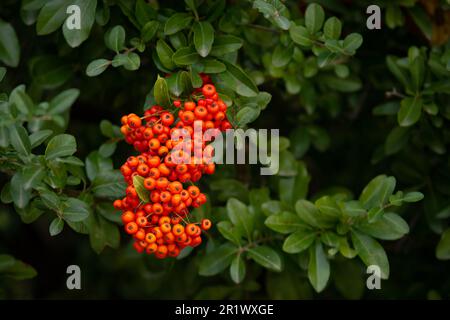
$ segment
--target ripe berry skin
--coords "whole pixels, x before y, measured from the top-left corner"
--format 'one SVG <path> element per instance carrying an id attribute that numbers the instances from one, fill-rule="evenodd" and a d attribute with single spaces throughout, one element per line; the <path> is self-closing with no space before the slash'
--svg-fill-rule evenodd
<path id="1" fill-rule="evenodd" d="M 154 179 L 150 177 L 149 177 L 144 180 L 144 187 L 148 190 L 152 190 L 156 187 L 156 183 L 155 179 Z"/>
<path id="2" fill-rule="evenodd" d="M 125 229 L 127 233 L 131 234 L 135 234 L 138 230 L 138 225 L 134 222 L 130 222 L 126 224 Z"/>
<path id="3" fill-rule="evenodd" d="M 196 225 L 191 223 L 186 226 L 185 231 L 188 236 L 194 236 L 196 232 L 196 229 L 197 231 Z"/>
<path id="4" fill-rule="evenodd" d="M 147 233 L 145 237 L 145 241 L 149 243 L 154 243 L 156 240 L 156 236 L 152 233 Z"/>
<path id="5" fill-rule="evenodd" d="M 203 85 L 202 92 L 205 97 L 212 97 L 216 92 L 216 90 L 214 86 L 210 84 Z"/>
<path id="6" fill-rule="evenodd" d="M 211 227 L 211 225 L 212 225 L 210 220 L 208 219 L 203 219 L 201 223 L 201 228 L 206 231 L 207 229 L 208 231 Z"/>

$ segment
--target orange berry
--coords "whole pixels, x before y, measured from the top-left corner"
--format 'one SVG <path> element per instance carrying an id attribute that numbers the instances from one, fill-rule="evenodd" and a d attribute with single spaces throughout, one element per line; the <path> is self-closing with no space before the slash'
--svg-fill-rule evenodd
<path id="1" fill-rule="evenodd" d="M 138 226 L 143 227 L 147 225 L 147 221 L 148 222 L 146 217 L 142 216 L 138 218 L 137 217 L 136 221 L 138 225 Z"/>
<path id="2" fill-rule="evenodd" d="M 201 228 L 206 231 L 207 229 L 208 231 L 211 227 L 211 225 L 212 225 L 210 220 L 208 219 L 203 219 L 201 223 Z"/>
<path id="3" fill-rule="evenodd" d="M 130 222 L 126 224 L 125 229 L 127 233 L 131 234 L 135 234 L 138 230 L 138 225 L 134 222 Z"/>
<path id="4" fill-rule="evenodd" d="M 197 229 L 196 225 L 191 223 L 186 226 L 185 231 L 188 236 L 194 236 L 196 232 Z"/>
<path id="5" fill-rule="evenodd" d="M 173 226 L 172 231 L 175 236 L 179 236 L 184 233 L 184 228 L 181 224 L 177 224 Z"/>
<path id="6" fill-rule="evenodd" d="M 156 240 L 156 236 L 152 233 L 147 233 L 145 237 L 145 241 L 148 243 L 154 243 Z"/>
<path id="7" fill-rule="evenodd" d="M 144 187 L 148 190 L 152 190 L 156 187 L 156 183 L 155 179 L 151 178 L 153 177 L 149 177 L 144 179 Z"/>

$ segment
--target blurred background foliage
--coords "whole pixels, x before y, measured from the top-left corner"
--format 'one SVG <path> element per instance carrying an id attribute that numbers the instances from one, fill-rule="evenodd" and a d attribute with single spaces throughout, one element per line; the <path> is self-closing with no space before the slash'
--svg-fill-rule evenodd
<path id="1" fill-rule="evenodd" d="M 5 298 L 154 298 L 158 299 L 263 298 L 280 299 L 449 298 L 450 278 L 445 276 L 450 257 L 450 161 L 448 149 L 450 138 L 450 3 L 445 0 L 354 1 L 350 0 L 293 1 L 267 0 L 245 1 L 205 0 L 167 1 L 119 0 L 4 0 L 0 5 L 0 165 L 1 196 L 0 213 L 0 297 Z M 230 109 L 228 116 L 237 127 L 280 128 L 281 170 L 275 177 L 260 176 L 258 165 L 220 165 L 215 175 L 202 180 L 201 187 L 208 193 L 209 203 L 193 213 L 199 217 L 209 217 L 215 223 L 204 246 L 183 252 L 180 259 L 160 261 L 133 252 L 129 237 L 121 237 L 119 214 L 110 203 L 124 191 L 121 175 L 116 170 L 132 150 L 122 140 L 117 126 L 123 114 L 140 113 L 155 101 L 153 86 L 158 76 L 172 75 L 164 81 L 172 98 L 185 95 L 189 86 L 198 86 L 198 72 L 211 73 Z M 366 290 L 365 264 L 379 264 L 383 272 L 382 290 Z M 79 4 L 82 16 L 82 30 L 73 33 L 64 26 L 67 5 Z M 82 271 L 82 291 L 66 290 L 67 265 L 78 264 Z M 366 8 L 373 3 L 381 7 L 382 29 L 368 30 Z"/>

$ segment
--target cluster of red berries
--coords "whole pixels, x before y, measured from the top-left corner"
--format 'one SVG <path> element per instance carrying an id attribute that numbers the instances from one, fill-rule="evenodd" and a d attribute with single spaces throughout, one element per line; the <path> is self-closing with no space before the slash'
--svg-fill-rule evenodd
<path id="1" fill-rule="evenodd" d="M 214 152 L 213 146 L 208 145 L 204 135 L 195 138 L 194 128 L 201 125 L 202 133 L 209 129 L 224 131 L 232 127 L 226 118 L 226 105 L 219 97 L 208 76 L 203 76 L 204 85 L 191 95 L 192 100 L 182 102 L 178 100 L 173 102 L 177 118 L 169 111 L 165 110 L 160 106 L 153 106 L 145 112 L 142 118 L 134 114 L 130 114 L 121 118 L 122 125 L 121 131 L 125 136 L 125 141 L 133 146 L 141 154 L 137 156 L 130 156 L 120 168 L 127 185 L 125 198 L 114 201 L 114 207 L 122 211 L 122 219 L 126 231 L 135 238 L 134 246 L 137 251 L 155 255 L 157 258 L 176 257 L 182 249 L 188 246 L 194 247 L 202 243 L 201 232 L 208 230 L 211 226 L 210 220 L 204 219 L 199 223 L 190 223 L 189 218 L 189 207 L 199 207 L 207 201 L 206 196 L 192 183 L 199 180 L 203 174 L 212 174 L 216 170 L 212 159 Z M 144 202 L 136 189 L 136 178 L 140 179 L 148 199 Z M 200 158 L 196 150 L 200 148 L 202 152 Z"/>

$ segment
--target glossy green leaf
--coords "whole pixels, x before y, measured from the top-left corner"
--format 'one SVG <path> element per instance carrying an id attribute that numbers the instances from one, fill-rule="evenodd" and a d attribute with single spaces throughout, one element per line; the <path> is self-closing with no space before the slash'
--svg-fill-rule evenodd
<path id="1" fill-rule="evenodd" d="M 212 45 L 214 41 L 214 30 L 211 24 L 206 21 L 202 21 L 204 22 L 199 22 L 195 23 L 193 28 L 194 36 L 193 40 L 196 49 L 200 56 L 204 57 L 208 56 L 209 52 L 211 51 Z"/>
<path id="2" fill-rule="evenodd" d="M 189 26 L 193 18 L 190 14 L 184 13 L 175 13 L 166 21 L 164 29 L 164 33 L 167 35 L 171 35 L 176 33 L 177 32 L 186 28 Z"/>
<path id="3" fill-rule="evenodd" d="M 269 228 L 277 232 L 284 234 L 288 234 L 298 230 L 303 230 L 308 228 L 301 220 L 298 215 L 287 211 L 281 211 L 283 212 L 271 214 L 265 221 L 265 225 Z M 263 207 L 263 210 L 267 210 L 267 201 Z M 282 210 L 280 206 L 280 208 L 276 210 Z"/>
<path id="4" fill-rule="evenodd" d="M 313 243 L 316 237 L 316 233 L 311 230 L 303 229 L 305 230 L 299 230 L 293 233 L 286 238 L 283 244 L 283 251 L 293 254 L 295 253 L 299 253 L 309 248 Z"/>
<path id="5" fill-rule="evenodd" d="M 308 270 L 308 277 L 312 285 L 316 292 L 321 292 L 326 286 L 330 276 L 330 267 L 329 262 L 324 252 L 323 247 L 320 241 L 316 241 L 314 246 L 311 247 L 310 250 Z"/>
<path id="6" fill-rule="evenodd" d="M 308 6 L 305 12 L 305 25 L 309 32 L 313 34 L 314 33 L 318 32 L 322 27 L 324 21 L 325 15 L 323 8 L 320 5 L 313 3 L 309 5 Z"/>
<path id="7" fill-rule="evenodd" d="M 20 154 L 26 156 L 30 155 L 31 151 L 31 144 L 26 130 L 23 126 L 17 124 L 9 126 L 9 135 L 10 141 L 15 150 Z"/>
<path id="8" fill-rule="evenodd" d="M 411 126 L 417 122 L 420 118 L 422 112 L 423 102 L 421 98 L 417 96 L 418 97 L 408 97 L 404 98 L 401 102 L 400 110 L 399 110 L 397 119 L 400 126 L 405 127 Z"/>
<path id="9" fill-rule="evenodd" d="M 230 35 L 219 35 L 215 37 L 213 45 L 211 49 L 210 54 L 218 57 L 221 57 L 226 54 L 234 52 L 238 50 L 243 46 L 243 42 L 240 38 Z"/>
<path id="10" fill-rule="evenodd" d="M 105 35 L 104 41 L 106 46 L 117 53 L 125 48 L 125 42 L 126 34 L 125 30 L 121 25 L 117 25 L 108 31 Z"/>
<path id="11" fill-rule="evenodd" d="M 78 7 L 79 11 L 70 11 L 63 25 L 63 34 L 67 42 L 72 48 L 77 47 L 88 38 L 92 27 L 95 20 L 95 16 L 97 5 L 97 0 L 73 0 L 70 4 Z M 72 17 L 73 14 L 77 14 L 79 12 L 80 24 L 80 28 L 76 28 L 71 25 L 73 19 L 78 17 Z M 66 13 L 72 7 L 68 6 L 66 9 Z"/>
<path id="12" fill-rule="evenodd" d="M 170 99 L 168 87 L 167 83 L 165 79 L 159 76 L 155 83 L 154 88 L 154 94 L 155 100 L 158 105 L 166 106 L 170 104 Z"/>
<path id="13" fill-rule="evenodd" d="M 173 69 L 175 66 L 172 60 L 172 55 L 173 57 L 174 53 L 172 49 L 164 40 L 161 39 L 157 41 L 156 47 L 156 51 L 160 61 L 165 68 L 169 69 Z"/>
<path id="14" fill-rule="evenodd" d="M 237 284 L 241 283 L 245 277 L 246 269 L 245 261 L 244 260 L 241 255 L 242 254 L 238 254 L 233 260 L 230 266 L 230 275 L 232 280 Z"/>
<path id="15" fill-rule="evenodd" d="M 199 267 L 199 274 L 203 276 L 210 276 L 215 275 L 221 272 L 227 268 L 230 264 L 232 260 L 238 249 L 234 246 L 228 243 L 227 243 L 220 246 L 220 247 L 209 253 L 201 260 Z"/>
<path id="16" fill-rule="evenodd" d="M 100 74 L 106 70 L 111 63 L 111 61 L 106 59 L 96 59 L 89 63 L 86 69 L 86 74 L 90 77 L 94 77 Z"/>
<path id="17" fill-rule="evenodd" d="M 55 218 L 54 218 L 49 226 L 49 232 L 51 236 L 55 236 L 61 233 L 63 229 L 64 225 L 64 220 L 58 217 L 57 217 Z"/>
<path id="18" fill-rule="evenodd" d="M 409 232 L 409 226 L 398 214 L 387 212 L 380 218 L 376 221 L 372 223 L 363 223 L 357 226 L 358 230 L 359 230 L 366 234 L 378 239 L 385 240 L 396 240 L 401 238 Z"/>
<path id="19" fill-rule="evenodd" d="M 270 270 L 278 272 L 282 271 L 283 265 L 282 260 L 279 254 L 273 249 L 267 246 L 263 245 L 252 248 L 249 248 L 247 251 L 249 257 L 262 266 Z"/>
<path id="20" fill-rule="evenodd" d="M 64 202 L 63 207 L 63 211 L 62 211 L 64 219 L 70 222 L 78 222 L 84 220 L 88 217 L 90 212 L 89 207 L 86 202 L 83 201 L 76 198 L 69 198 Z"/>
<path id="21" fill-rule="evenodd" d="M 326 20 L 326 21 L 323 29 L 325 37 L 329 39 L 335 39 L 335 40 L 339 39 L 339 38 L 341 34 L 342 24 L 340 20 L 335 17 L 331 17 Z"/>
<path id="22" fill-rule="evenodd" d="M 20 48 L 18 39 L 15 31 L 12 25 L 0 19 L 0 61 L 6 65 L 12 67 L 17 67 L 19 63 L 20 57 Z M 4 77 L 0 76 L 0 81 Z"/>
<path id="23" fill-rule="evenodd" d="M 353 244 L 359 256 L 366 266 L 375 265 L 379 267 L 381 271 L 381 278 L 385 279 L 389 278 L 389 264 L 388 259 L 386 253 L 381 245 L 375 240 L 373 238 L 363 234 L 363 233 L 353 230 L 351 235 Z"/>
<path id="24" fill-rule="evenodd" d="M 52 138 L 47 145 L 45 152 L 45 156 L 47 160 L 57 159 L 55 158 L 69 156 L 75 153 L 77 149 L 77 145 L 75 139 L 72 135 L 65 134 L 61 134 Z"/>

